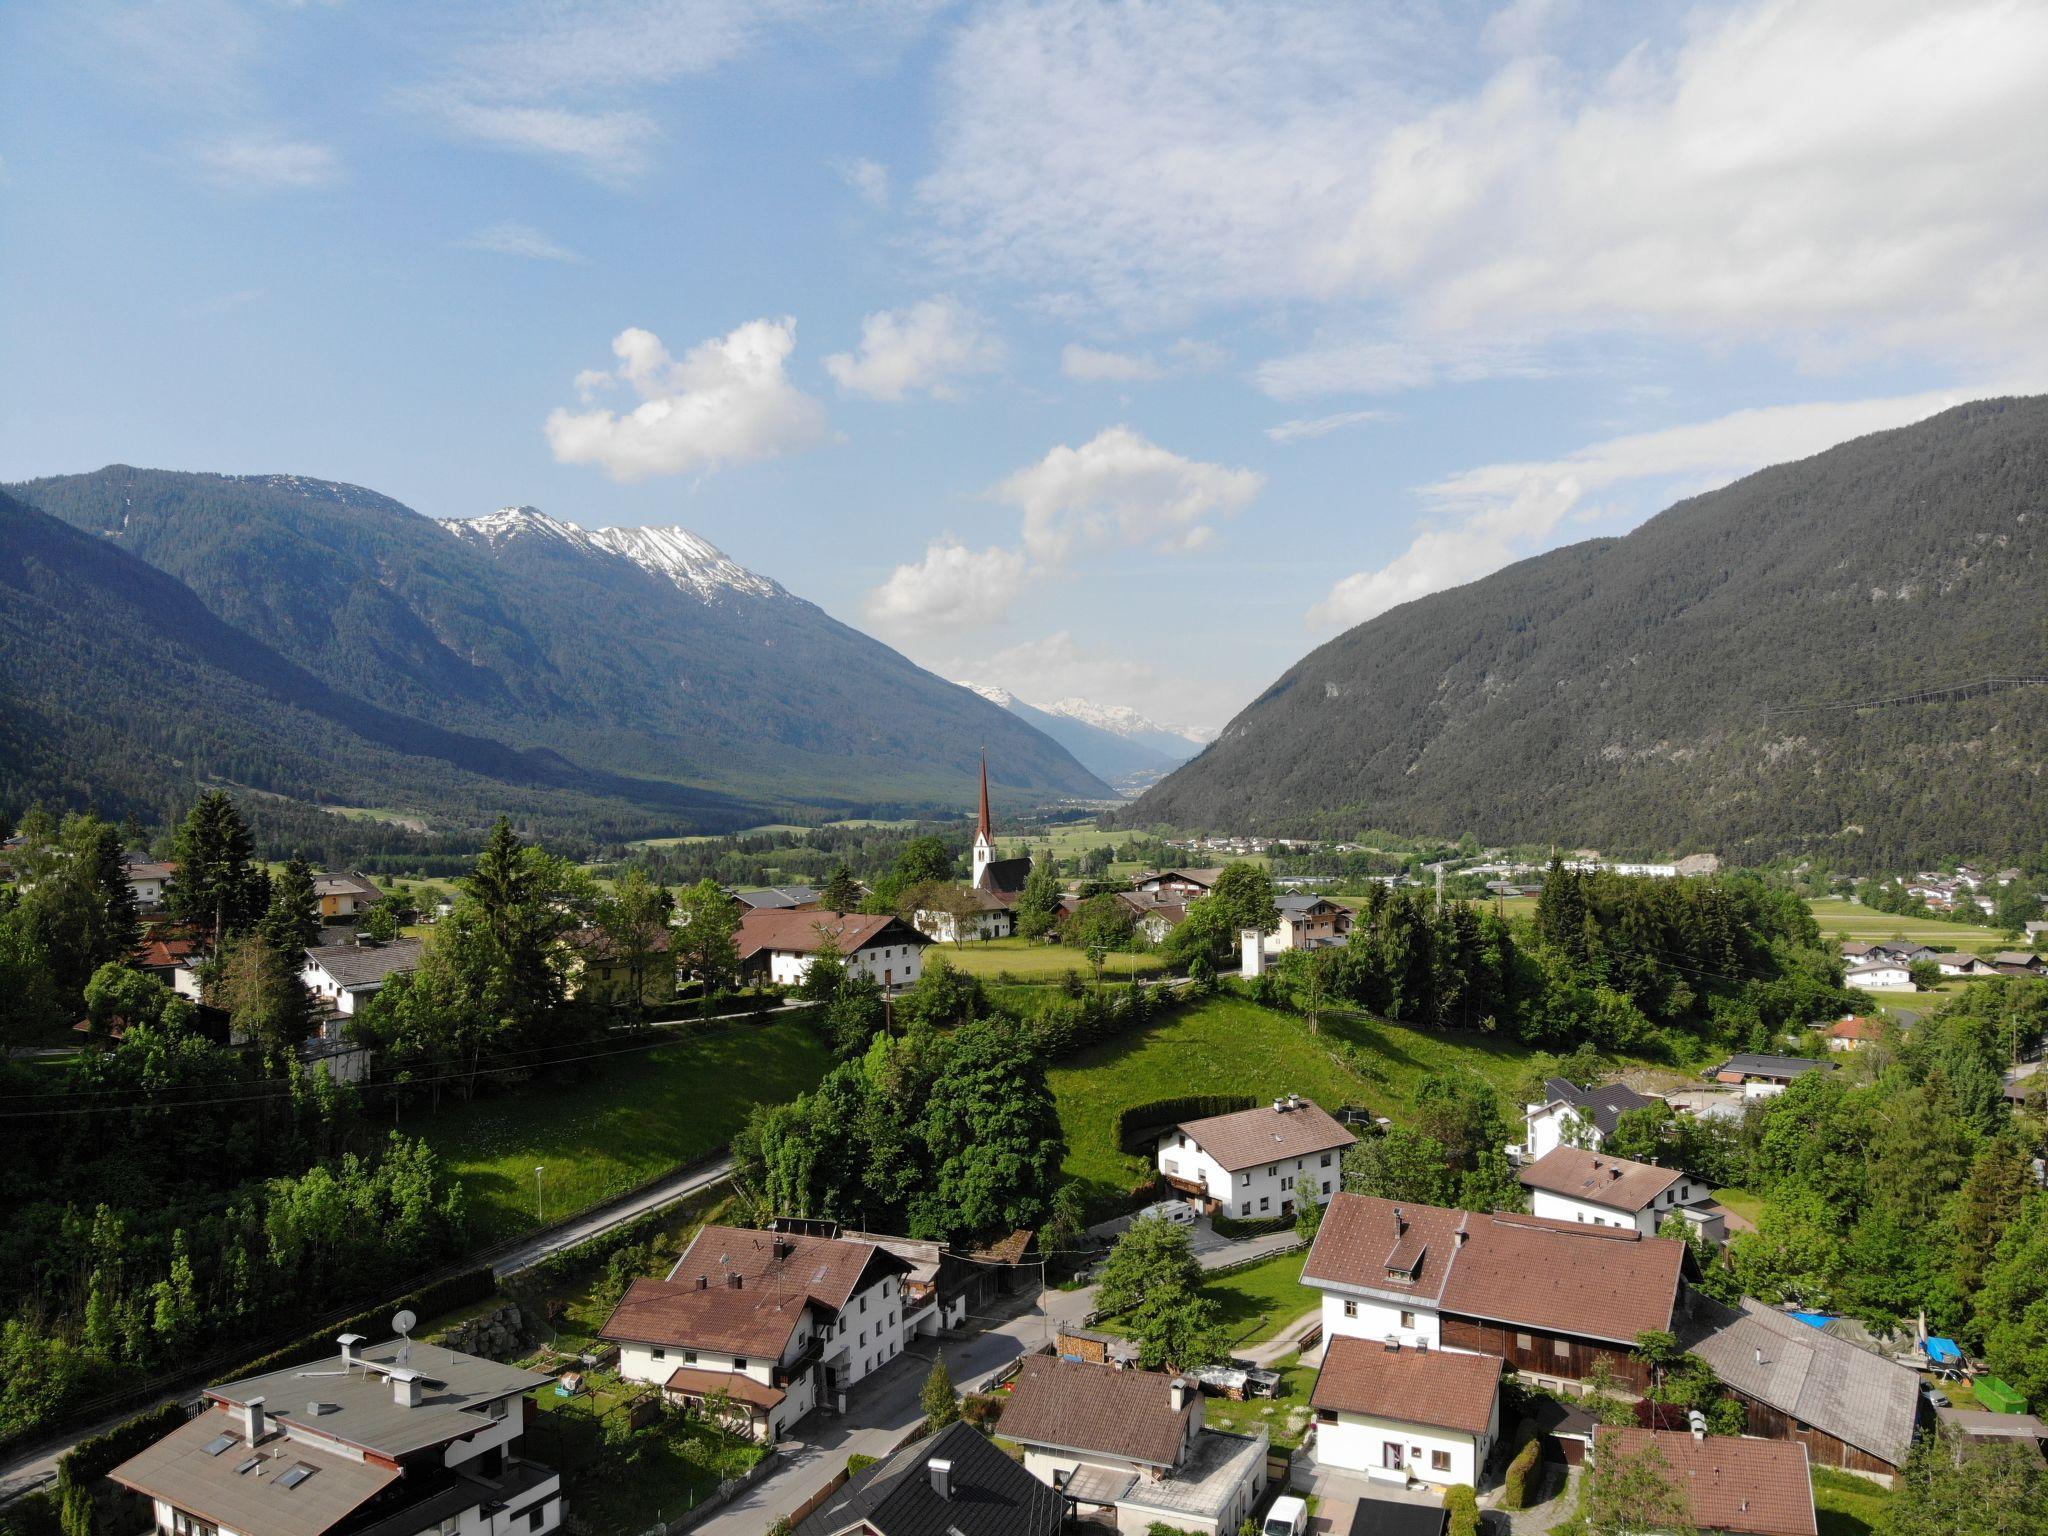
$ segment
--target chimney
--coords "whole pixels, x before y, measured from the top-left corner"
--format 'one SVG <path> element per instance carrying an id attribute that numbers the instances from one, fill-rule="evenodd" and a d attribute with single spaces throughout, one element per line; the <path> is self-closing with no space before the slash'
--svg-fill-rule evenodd
<path id="1" fill-rule="evenodd" d="M 264 1439 L 267 1429 L 264 1398 L 259 1395 L 249 1399 L 245 1406 L 245 1424 L 248 1444 L 253 1448 Z"/>
<path id="2" fill-rule="evenodd" d="M 345 1373 L 357 1363 L 355 1357 L 355 1346 L 364 1342 L 364 1336 L 353 1333 L 346 1333 L 337 1337 Z"/>
<path id="3" fill-rule="evenodd" d="M 934 1458 L 927 1462 L 927 1469 L 931 1487 L 938 1498 L 949 1501 L 951 1497 L 951 1481 L 952 1463 L 950 1459 Z"/>
<path id="4" fill-rule="evenodd" d="M 778 1261 L 787 1259 L 793 1251 L 793 1246 L 786 1238 L 778 1236 L 772 1244 L 772 1254 L 774 1259 Z"/>
<path id="5" fill-rule="evenodd" d="M 1758 1347 L 1754 1350 L 1755 1364 L 1760 1367 L 1764 1364 L 1762 1349 Z"/>
<path id="6" fill-rule="evenodd" d="M 729 1273 L 726 1278 L 728 1288 L 737 1290 L 743 1288 L 743 1276 L 738 1273 Z"/>
<path id="7" fill-rule="evenodd" d="M 1183 1412 L 1186 1404 L 1188 1384 L 1184 1378 L 1175 1377 L 1169 1385 L 1169 1401 L 1171 1411 L 1177 1415 Z"/>
<path id="8" fill-rule="evenodd" d="M 708 1275 L 700 1274 L 696 1280 L 696 1289 L 701 1290 L 708 1289 Z"/>
<path id="9" fill-rule="evenodd" d="M 1291 1108 L 1285 1097 L 1272 1100 L 1272 1108 L 1275 1113 L 1285 1113 Z"/>
<path id="10" fill-rule="evenodd" d="M 1392 1213 L 1397 1236 L 1405 1233 L 1406 1225 L 1403 1211 L 1401 1207 L 1395 1206 Z"/>
<path id="11" fill-rule="evenodd" d="M 393 1371 L 391 1375 L 394 1402 L 405 1408 L 413 1408 L 419 1406 L 421 1399 L 421 1382 L 418 1374 L 411 1371 Z"/>
<path id="12" fill-rule="evenodd" d="M 1707 1432 L 1707 1420 L 1705 1414 L 1696 1408 L 1688 1412 L 1688 1422 L 1692 1436 L 1696 1443 L 1704 1443 Z"/>

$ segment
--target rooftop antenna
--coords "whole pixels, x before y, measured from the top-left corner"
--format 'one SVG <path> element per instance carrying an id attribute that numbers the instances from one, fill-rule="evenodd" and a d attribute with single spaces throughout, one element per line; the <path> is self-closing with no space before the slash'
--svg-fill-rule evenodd
<path id="1" fill-rule="evenodd" d="M 417 1317 L 411 1309 L 401 1309 L 392 1319 L 393 1330 L 403 1341 L 395 1359 L 395 1365 L 404 1366 L 409 1363 L 412 1345 L 409 1335 L 410 1331 L 417 1323 Z"/>

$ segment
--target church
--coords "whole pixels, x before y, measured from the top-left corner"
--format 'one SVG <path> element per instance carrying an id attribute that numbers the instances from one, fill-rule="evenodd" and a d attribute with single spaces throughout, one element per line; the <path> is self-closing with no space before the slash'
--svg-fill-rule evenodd
<path id="1" fill-rule="evenodd" d="M 985 754 L 980 767 L 979 817 L 971 851 L 971 876 L 956 910 L 919 909 L 913 916 L 913 925 L 928 936 L 942 942 L 958 942 L 964 939 L 1010 937 L 1016 930 L 1016 906 L 1033 866 L 1030 857 L 998 858 L 991 813 Z"/>

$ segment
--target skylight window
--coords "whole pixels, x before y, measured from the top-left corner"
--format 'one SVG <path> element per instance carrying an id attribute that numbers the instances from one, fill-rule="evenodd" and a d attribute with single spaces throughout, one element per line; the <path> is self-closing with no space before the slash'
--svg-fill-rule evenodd
<path id="1" fill-rule="evenodd" d="M 243 1460 L 235 1469 L 238 1474 L 245 1474 L 261 1464 L 264 1459 L 260 1454 L 251 1456 Z"/>
<path id="2" fill-rule="evenodd" d="M 229 1447 L 237 1443 L 239 1437 L 231 1434 L 220 1434 L 209 1441 L 202 1447 L 204 1454 L 217 1457 L 223 1453 Z"/>
<path id="3" fill-rule="evenodd" d="M 315 1468 L 304 1463 L 300 1463 L 293 1466 L 278 1479 L 278 1486 L 285 1489 L 295 1488 L 313 1474 Z"/>

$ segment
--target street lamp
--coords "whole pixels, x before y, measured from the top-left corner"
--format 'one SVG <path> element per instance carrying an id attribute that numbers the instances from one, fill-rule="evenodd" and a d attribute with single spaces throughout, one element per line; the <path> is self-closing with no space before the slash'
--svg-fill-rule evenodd
<path id="1" fill-rule="evenodd" d="M 534 1169 L 536 1180 L 536 1206 L 537 1220 L 544 1222 L 544 1210 L 542 1190 L 542 1176 L 544 1172 L 544 1165 L 536 1165 Z"/>

